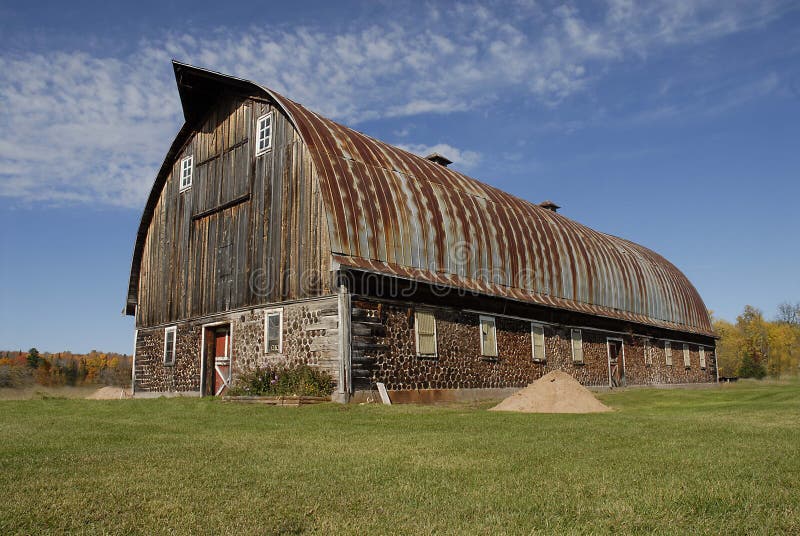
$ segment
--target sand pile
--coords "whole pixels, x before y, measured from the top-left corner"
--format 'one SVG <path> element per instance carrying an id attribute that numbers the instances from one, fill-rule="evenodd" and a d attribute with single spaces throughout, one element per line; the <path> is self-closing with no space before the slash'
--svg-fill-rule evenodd
<path id="1" fill-rule="evenodd" d="M 130 390 L 120 387 L 107 386 L 100 389 L 87 397 L 87 399 L 98 400 L 104 400 L 119 399 L 130 398 Z"/>
<path id="2" fill-rule="evenodd" d="M 561 371 L 552 371 L 523 389 L 513 394 L 489 411 L 508 411 L 534 413 L 590 413 L 611 411 L 611 409 L 597 400 L 593 394 L 570 375 Z"/>

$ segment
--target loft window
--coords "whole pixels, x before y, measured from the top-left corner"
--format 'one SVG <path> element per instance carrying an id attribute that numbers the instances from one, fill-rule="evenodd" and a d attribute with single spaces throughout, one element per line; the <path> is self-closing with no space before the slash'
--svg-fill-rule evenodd
<path id="1" fill-rule="evenodd" d="M 574 363 L 582 364 L 584 360 L 582 342 L 582 331 L 579 329 L 571 329 L 571 339 L 572 359 Z"/>
<path id="2" fill-rule="evenodd" d="M 704 347 L 700 346 L 699 349 L 699 354 L 700 368 L 703 370 L 707 369 L 706 368 L 706 364 L 705 351 Z"/>
<path id="3" fill-rule="evenodd" d="M 176 358 L 176 333 L 177 327 L 175 326 L 165 328 L 163 361 L 164 365 L 174 365 Z"/>
<path id="4" fill-rule="evenodd" d="M 263 154 L 271 148 L 272 120 L 272 113 L 270 112 L 258 118 L 257 125 L 257 132 L 256 155 Z"/>
<path id="5" fill-rule="evenodd" d="M 673 365 L 672 352 L 671 342 L 669 341 L 665 341 L 664 343 L 665 355 L 665 363 L 668 367 Z"/>
<path id="6" fill-rule="evenodd" d="M 645 366 L 649 367 L 652 366 L 653 348 L 649 339 L 645 339 L 643 345 Z"/>
<path id="7" fill-rule="evenodd" d="M 436 324 L 434 315 L 429 312 L 417 311 L 415 314 L 415 326 L 417 354 L 421 356 L 436 356 L 437 352 L 436 335 Z"/>
<path id="8" fill-rule="evenodd" d="M 496 327 L 495 318 L 490 316 L 485 316 L 481 315 L 479 319 L 480 323 L 481 349 L 481 355 L 488 357 L 497 357 L 498 353 L 497 350 Z"/>
<path id="9" fill-rule="evenodd" d="M 532 353 L 533 362 L 542 362 L 546 361 L 545 354 L 545 347 L 544 326 L 540 324 L 531 323 Z"/>
<path id="10" fill-rule="evenodd" d="M 191 187 L 192 182 L 193 166 L 193 156 L 188 156 L 181 160 L 180 190 L 182 191 L 187 189 Z"/>
<path id="11" fill-rule="evenodd" d="M 687 344 L 683 344 L 683 353 L 684 365 L 686 369 L 692 368 L 691 367 L 690 354 L 689 345 Z"/>
<path id="12" fill-rule="evenodd" d="M 283 309 L 274 309 L 266 311 L 265 318 L 265 353 L 282 353 L 282 323 Z"/>

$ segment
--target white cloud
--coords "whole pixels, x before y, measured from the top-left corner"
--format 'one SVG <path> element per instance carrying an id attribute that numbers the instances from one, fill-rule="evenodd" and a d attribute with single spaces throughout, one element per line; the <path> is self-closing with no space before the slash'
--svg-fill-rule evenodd
<path id="1" fill-rule="evenodd" d="M 423 157 L 433 153 L 437 153 L 451 160 L 456 166 L 461 167 L 465 170 L 475 167 L 481 161 L 481 156 L 479 152 L 468 150 L 462 150 L 445 143 L 441 143 L 433 145 L 415 144 L 405 144 L 399 143 L 394 146 Z"/>
<path id="2" fill-rule="evenodd" d="M 393 134 L 397 137 L 403 138 L 408 137 L 411 132 L 412 128 L 412 126 L 408 125 L 404 127 L 399 129 L 398 129 L 393 132 Z"/>
<path id="3" fill-rule="evenodd" d="M 97 202 L 110 205 L 137 206 L 141 204 L 152 180 L 159 156 L 166 152 L 170 136 L 174 134 L 179 103 L 169 80 L 163 76 L 151 77 L 148 59 L 143 57 L 126 61 L 110 58 L 95 58 L 82 53 L 58 53 L 46 56 L 33 54 L 22 57 L 0 57 L 0 149 L 0 195 L 30 201 L 41 201 L 52 203 Z"/>
<path id="4" fill-rule="evenodd" d="M 140 208 L 169 143 L 180 124 L 180 109 L 169 63 L 170 57 L 258 81 L 325 115 L 349 124 L 380 118 L 452 113 L 489 105 L 500 95 L 521 95 L 553 107 L 585 89 L 605 73 L 612 62 L 641 57 L 664 46 L 694 43 L 764 24 L 781 14 L 783 5 L 764 1 L 749 2 L 669 0 L 636 4 L 628 0 L 610 0 L 600 17 L 567 7 L 549 8 L 538 3 L 519 0 L 508 5 L 458 4 L 445 13 L 432 9 L 427 17 L 397 15 L 393 24 L 372 23 L 335 32 L 319 28 L 220 30 L 207 33 L 201 41 L 188 34 L 175 34 L 140 44 L 129 55 L 117 58 L 83 52 L 0 54 L 0 195 L 28 202 L 67 203 L 90 202 Z M 441 144 L 442 152 L 465 168 L 476 165 L 480 155 Z M 743 91 L 740 100 L 770 91 L 774 81 Z M 513 10 L 513 19 L 499 12 Z"/>

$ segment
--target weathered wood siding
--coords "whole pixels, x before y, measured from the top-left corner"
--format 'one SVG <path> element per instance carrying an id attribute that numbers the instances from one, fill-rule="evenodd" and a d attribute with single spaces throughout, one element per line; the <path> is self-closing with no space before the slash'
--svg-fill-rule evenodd
<path id="1" fill-rule="evenodd" d="M 298 133 L 280 111 L 263 99 L 229 96 L 221 99 L 190 138 L 175 161 L 155 210 L 144 247 L 139 284 L 137 326 L 147 327 L 244 307 L 326 294 L 330 292 L 329 275 L 330 255 L 327 224 L 313 164 Z M 269 111 L 273 111 L 271 151 L 255 157 L 256 119 Z M 192 187 L 180 193 L 180 164 L 183 157 L 194 156 Z"/>

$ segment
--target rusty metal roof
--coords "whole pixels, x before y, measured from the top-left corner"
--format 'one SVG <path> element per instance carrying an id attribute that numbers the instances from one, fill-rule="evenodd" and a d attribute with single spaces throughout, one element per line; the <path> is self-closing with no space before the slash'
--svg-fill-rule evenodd
<path id="1" fill-rule="evenodd" d="M 712 334 L 707 309 L 695 288 L 677 268 L 656 253 L 635 243 L 596 231 L 570 219 L 433 162 L 333 122 L 268 89 L 264 88 L 289 114 L 309 149 L 320 179 L 328 214 L 332 253 L 340 265 L 438 284 L 470 289 L 493 295 L 695 333 Z"/>
<path id="2" fill-rule="evenodd" d="M 216 77 L 221 84 L 250 84 L 266 93 L 285 111 L 307 145 L 318 174 L 328 216 L 331 249 L 334 260 L 343 266 L 431 283 L 468 289 L 491 295 L 688 332 L 712 335 L 709 315 L 696 289 L 676 267 L 650 249 L 617 237 L 601 233 L 554 212 L 514 196 L 441 165 L 360 133 L 323 117 L 269 89 L 247 81 L 177 63 L 175 73 L 193 70 L 208 78 Z"/>

